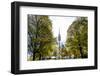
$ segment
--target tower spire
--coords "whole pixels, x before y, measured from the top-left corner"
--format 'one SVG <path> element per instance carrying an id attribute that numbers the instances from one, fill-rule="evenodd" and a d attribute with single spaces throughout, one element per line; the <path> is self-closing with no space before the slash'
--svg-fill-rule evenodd
<path id="1" fill-rule="evenodd" d="M 61 41 L 60 29 L 59 27 L 59 29 L 58 40 L 59 41 Z"/>
<path id="2" fill-rule="evenodd" d="M 59 29 L 58 40 L 59 47 L 58 58 L 62 57 L 60 55 L 60 44 L 61 38 L 60 31 L 60 27 Z"/>

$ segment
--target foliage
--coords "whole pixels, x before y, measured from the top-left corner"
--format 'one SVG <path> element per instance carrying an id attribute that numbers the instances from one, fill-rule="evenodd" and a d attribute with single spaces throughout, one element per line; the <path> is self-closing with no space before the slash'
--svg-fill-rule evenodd
<path id="1" fill-rule="evenodd" d="M 87 24 L 88 26 L 88 22 L 86 17 L 80 17 L 76 19 L 70 26 L 67 32 L 68 36 L 66 42 L 66 46 L 69 52 L 70 51 L 72 54 L 70 55 L 74 55 L 74 58 L 87 58 L 88 54 L 88 32 L 87 28 L 88 30 Z"/>
<path id="2" fill-rule="evenodd" d="M 52 46 L 54 38 L 53 39 L 52 28 L 52 24 L 48 16 L 41 16 L 37 15 L 39 16 L 35 15 L 28 15 L 28 22 L 29 20 L 28 25 L 28 33 L 29 37 L 27 38 L 31 41 L 27 41 L 29 42 L 28 47 L 29 48 L 33 48 L 28 50 L 31 51 L 33 54 L 33 60 L 40 60 L 45 57 L 48 56 L 50 56 L 52 51 L 53 51 L 53 47 L 52 49 L 53 46 Z"/>

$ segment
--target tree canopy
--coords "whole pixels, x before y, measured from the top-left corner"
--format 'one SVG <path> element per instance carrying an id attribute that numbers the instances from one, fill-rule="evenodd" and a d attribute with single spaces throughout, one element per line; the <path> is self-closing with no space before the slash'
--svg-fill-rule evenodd
<path id="1" fill-rule="evenodd" d="M 71 56 L 73 54 L 75 58 L 85 58 L 89 55 L 87 54 L 88 52 L 88 26 L 87 28 L 88 22 L 86 17 L 80 17 L 78 18 L 72 23 L 67 31 L 68 36 L 67 34 L 66 44 L 67 50 L 71 52 Z"/>
<path id="2" fill-rule="evenodd" d="M 30 40 L 29 43 L 28 47 L 30 48 L 29 51 L 33 52 L 33 60 L 37 60 L 40 59 L 41 61 L 41 58 L 48 56 L 50 56 L 51 51 L 53 51 L 52 46 L 54 38 L 53 39 L 52 29 L 52 25 L 51 21 L 48 16 L 41 16 L 37 15 L 39 16 L 35 15 L 28 15 L 28 36 L 29 34 L 28 39 Z"/>

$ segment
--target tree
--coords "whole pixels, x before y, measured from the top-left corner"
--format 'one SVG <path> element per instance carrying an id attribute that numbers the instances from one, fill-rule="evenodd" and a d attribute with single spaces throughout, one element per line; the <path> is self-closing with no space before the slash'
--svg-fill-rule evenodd
<path id="1" fill-rule="evenodd" d="M 27 42 L 29 43 L 28 46 L 28 50 L 29 48 L 28 52 L 31 48 L 31 52 L 33 53 L 33 60 L 41 60 L 43 57 L 50 56 L 51 52 L 53 51 L 53 47 L 52 46 L 54 38 L 53 39 L 52 28 L 52 24 L 48 16 L 42 16 L 32 15 L 28 15 L 28 36 L 29 34 L 28 39 L 31 40 Z"/>
<path id="2" fill-rule="evenodd" d="M 78 17 L 70 26 L 67 32 L 68 35 L 66 36 L 68 36 L 66 42 L 66 47 L 67 47 L 69 51 L 71 51 L 75 58 L 87 58 L 88 54 L 87 55 L 88 51 L 88 26 L 87 28 L 88 22 L 86 17 Z"/>

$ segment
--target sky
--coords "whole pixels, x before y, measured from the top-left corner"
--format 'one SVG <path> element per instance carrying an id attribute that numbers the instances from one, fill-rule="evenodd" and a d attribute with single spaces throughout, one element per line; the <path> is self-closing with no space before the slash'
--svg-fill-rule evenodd
<path id="1" fill-rule="evenodd" d="M 60 29 L 61 38 L 61 42 L 65 43 L 64 42 L 66 41 L 67 35 L 67 31 L 69 27 L 76 18 L 77 17 L 71 17 L 67 16 L 69 17 L 65 16 L 67 17 L 61 16 L 49 16 L 49 17 L 52 22 L 52 29 L 54 37 L 58 37 L 59 31 Z"/>

